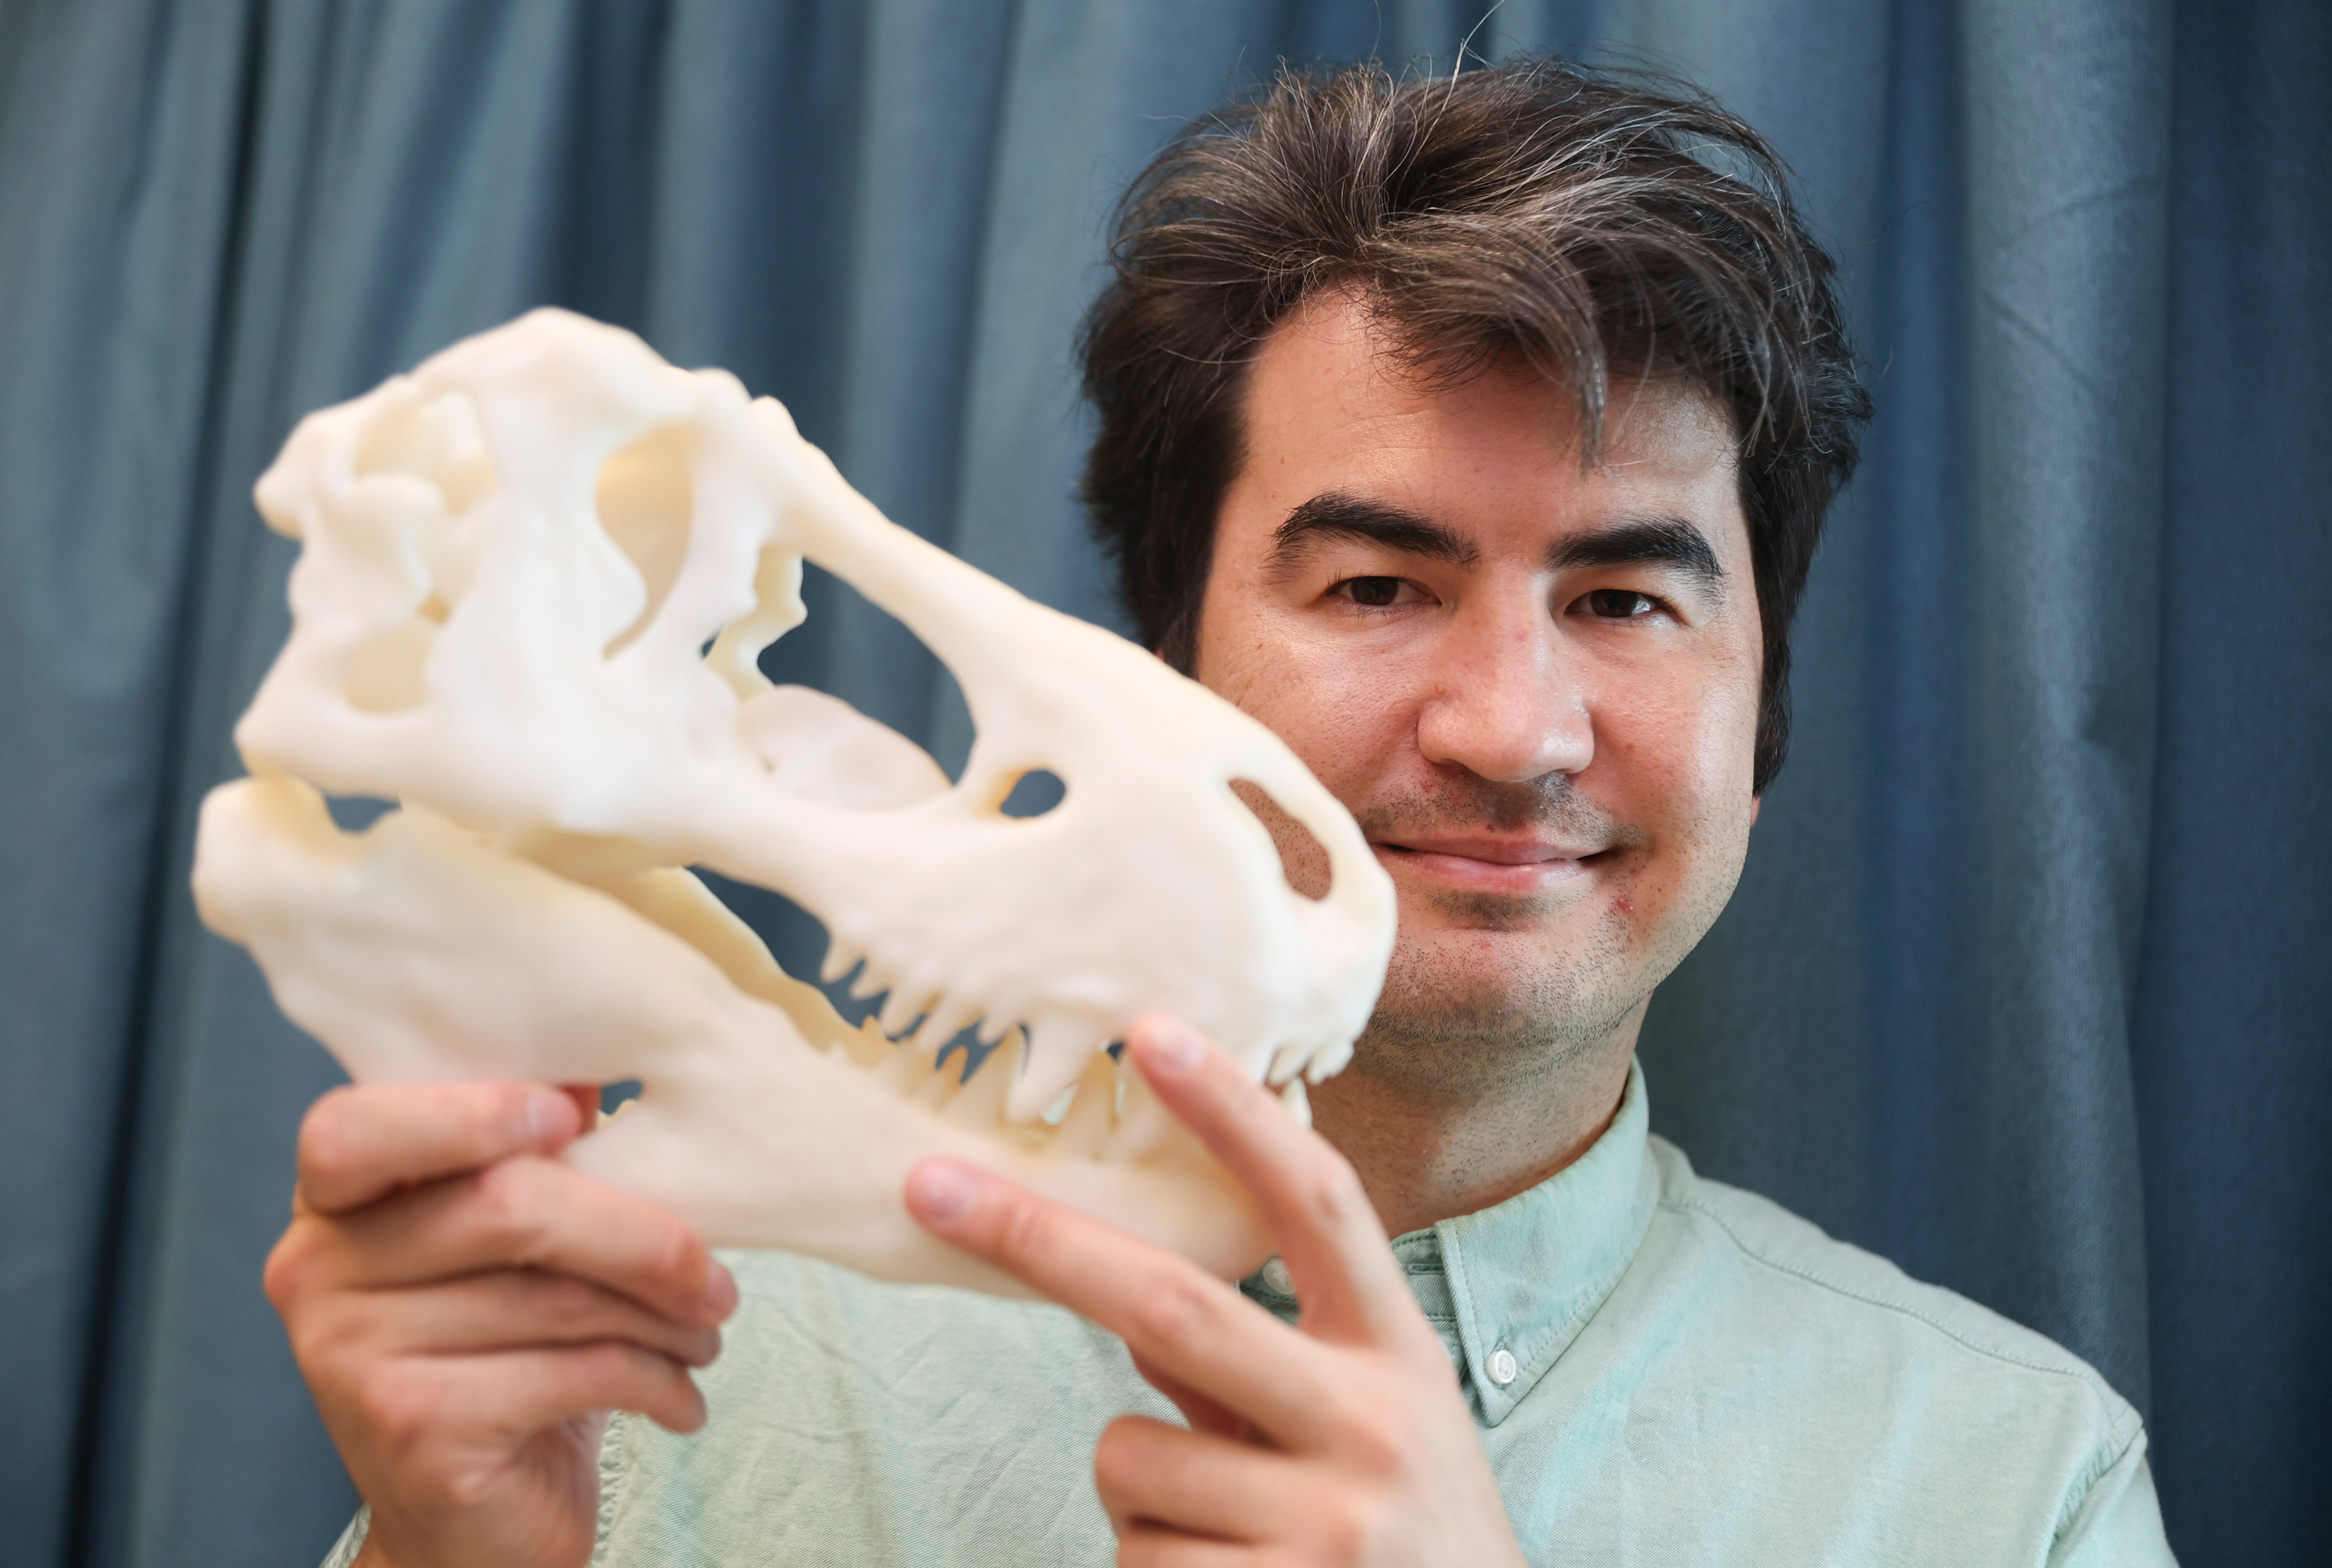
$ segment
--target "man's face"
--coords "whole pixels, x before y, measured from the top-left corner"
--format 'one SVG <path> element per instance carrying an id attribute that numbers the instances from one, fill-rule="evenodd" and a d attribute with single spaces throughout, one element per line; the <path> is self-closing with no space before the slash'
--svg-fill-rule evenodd
<path id="1" fill-rule="evenodd" d="M 1252 366 L 1244 410 L 1245 457 L 1224 498 L 1197 641 L 1197 676 L 1278 732 L 1354 814 L 1398 888 L 1399 939 L 1381 1004 L 1353 1067 L 1426 1092 L 1467 1095 L 1561 1065 L 1605 1040 L 1631 1040 L 1649 994 L 1712 923 L 1737 881 L 1755 808 L 1751 784 L 1761 665 L 1760 620 L 1729 434 L 1722 415 L 1697 396 L 1654 386 L 1616 392 L 1599 465 L 1581 464 L 1574 400 L 1536 377 L 1505 367 L 1437 393 L 1391 359 L 1350 299 L 1321 297 L 1275 333 Z"/>

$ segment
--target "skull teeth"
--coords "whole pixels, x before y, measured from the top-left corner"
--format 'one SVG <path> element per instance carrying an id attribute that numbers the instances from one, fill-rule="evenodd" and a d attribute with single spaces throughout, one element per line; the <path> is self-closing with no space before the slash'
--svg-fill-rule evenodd
<path id="1" fill-rule="evenodd" d="M 1031 1055 L 1027 1029 L 1017 1024 L 998 1028 L 982 1018 L 979 1033 L 989 1054 L 980 1064 L 965 1079 L 961 1064 L 917 1047 L 927 1038 L 942 1045 L 961 1031 L 956 1018 L 968 1010 L 961 1004 L 934 998 L 910 1039 L 894 1044 L 870 1029 L 851 1059 L 897 1098 L 935 1114 L 950 1124 L 1004 1134 L 1022 1146 L 1056 1157 L 1111 1162 L 1138 1157 L 1139 1150 L 1119 1146 L 1130 1104 L 1143 1092 L 1123 1066 L 1104 1054 L 1098 1040 L 1086 1055 L 1085 1070 L 1032 1119 L 1011 1114 L 1015 1091 L 1025 1087 Z"/>
<path id="2" fill-rule="evenodd" d="M 1351 1062 L 1353 1047 L 1352 1041 L 1343 1041 L 1319 1051 L 1313 1058 L 1305 1074 L 1310 1083 L 1316 1085 L 1341 1072 Z"/>
<path id="3" fill-rule="evenodd" d="M 1289 1078 L 1280 1090 L 1280 1098 L 1300 1124 L 1307 1127 L 1311 1125 L 1311 1113 L 1304 1077 L 1299 1075 Z"/>
<path id="4" fill-rule="evenodd" d="M 874 1024 L 852 1058 L 903 1101 L 922 1106 L 954 1125 L 1004 1133 L 1028 1148 L 1059 1157 L 1112 1162 L 1138 1159 L 1171 1129 L 1167 1114 L 1128 1065 L 1105 1055 L 1102 1039 L 1083 1040 L 1079 1025 L 1051 1018 L 1027 1025 L 1012 1020 L 1009 1009 L 887 981 L 870 959 L 836 944 L 824 965 L 827 982 L 851 976 L 851 995 L 860 999 L 888 991 Z M 1341 1067 L 1352 1054 L 1349 1043 L 1324 1047 L 1286 1041 L 1265 1056 L 1258 1076 L 1303 1123 L 1310 1121 L 1306 1085 Z M 968 1028 L 973 1028 L 980 1060 L 967 1079 L 962 1065 L 938 1054 Z M 1075 1063 L 1076 1072 L 1045 1102 L 1027 1103 L 1059 1082 Z M 1008 1049 L 1008 1060 L 986 1059 Z"/>
<path id="5" fill-rule="evenodd" d="M 956 1124 L 980 1130 L 992 1130 L 1002 1124 L 1005 1102 L 1009 1088 L 1008 1075 L 999 1071 L 978 1071 L 967 1081 L 951 1090 L 953 1096 L 941 1113 L 943 1119 Z M 952 1081 L 953 1067 L 948 1071 Z"/>
<path id="6" fill-rule="evenodd" d="M 934 1000 L 929 1007 L 908 1044 L 920 1056 L 934 1056 L 977 1015 L 977 1008 L 943 997 Z"/>
<path id="7" fill-rule="evenodd" d="M 903 986 L 893 988 L 879 1014 L 879 1024 L 884 1033 L 895 1038 L 903 1036 L 919 1019 L 927 1016 L 941 999 L 937 994 L 926 995 L 917 1001 L 912 992 Z"/>

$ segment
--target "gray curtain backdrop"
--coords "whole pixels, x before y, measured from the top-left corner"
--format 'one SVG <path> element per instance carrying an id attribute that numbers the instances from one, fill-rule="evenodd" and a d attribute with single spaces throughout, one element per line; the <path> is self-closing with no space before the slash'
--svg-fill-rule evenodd
<path id="1" fill-rule="evenodd" d="M 1880 408 L 1868 465 L 1838 515 L 1802 621 L 1796 755 L 1771 798 L 1735 905 L 1656 1004 L 1645 1049 L 1657 1122 L 1703 1165 L 2065 1342 L 2148 1411 L 2172 1541 L 2189 1563 L 2303 1562 L 2332 1552 L 2332 1227 L 2327 1226 L 2332 1019 L 2332 11 L 2309 0 L 1511 0 L 1482 26 L 1480 0 L 874 0 L 865 4 L 0 1 L 0 1559 L 10 1564 L 304 1564 L 319 1558 L 353 1502 L 255 1281 L 285 1209 L 296 1119 L 335 1072 L 273 1009 L 251 963 L 197 928 L 184 885 L 199 795 L 234 769 L 227 731 L 285 630 L 286 547 L 257 524 L 248 490 L 295 417 L 543 301 L 633 326 L 678 362 L 724 365 L 776 396 L 891 514 L 1050 602 L 1113 621 L 1069 490 L 1085 431 L 1066 355 L 1110 200 L 1161 137 L 1281 59 L 1432 58 L 1539 47 L 1636 59 L 1693 75 L 1774 136 L 1842 264 Z M 961 707 L 911 637 L 822 584 L 782 666 L 960 757 Z M 816 927 L 765 899 L 751 911 L 796 964 L 815 955 Z"/>

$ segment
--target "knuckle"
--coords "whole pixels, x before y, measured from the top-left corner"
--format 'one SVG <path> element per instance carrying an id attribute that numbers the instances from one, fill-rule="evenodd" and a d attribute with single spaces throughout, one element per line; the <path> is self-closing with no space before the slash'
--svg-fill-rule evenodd
<path id="1" fill-rule="evenodd" d="M 546 1250 L 543 1184 L 539 1161 L 513 1158 L 490 1165 L 466 1178 L 468 1188 L 463 1205 L 472 1223 L 478 1227 L 499 1253 L 521 1266 L 539 1262 Z"/>
<path id="2" fill-rule="evenodd" d="M 1384 1511 L 1381 1497 L 1362 1488 L 1341 1487 L 1321 1516 L 1332 1562 L 1359 1562 L 1371 1560 L 1374 1546 L 1382 1535 L 1381 1523 Z"/>
<path id="3" fill-rule="evenodd" d="M 287 1321 L 287 1333 L 296 1363 L 309 1375 L 332 1376 L 340 1369 L 360 1364 L 368 1328 L 361 1311 L 352 1311 L 347 1303 L 316 1302 Z"/>
<path id="4" fill-rule="evenodd" d="M 480 1463 L 474 1454 L 446 1444 L 416 1444 L 399 1458 L 401 1491 L 406 1499 L 429 1512 L 460 1514 L 491 1502 L 495 1492 L 506 1484 L 506 1476 L 498 1465 Z"/>
<path id="5" fill-rule="evenodd" d="M 1123 1417 L 1107 1426 L 1095 1445 L 1094 1468 L 1098 1488 L 1105 1495 L 1118 1493 L 1141 1477 L 1144 1470 L 1142 1433 L 1137 1424 Z"/>
<path id="6" fill-rule="evenodd" d="M 1345 1160 L 1331 1152 L 1295 1180 L 1293 1196 L 1305 1219 L 1323 1231 L 1334 1231 L 1351 1222 L 1366 1204 L 1366 1196 L 1355 1171 Z"/>
<path id="7" fill-rule="evenodd" d="M 1396 1486 L 1416 1468 L 1417 1423 L 1410 1418 L 1407 1405 L 1378 1381 L 1362 1374 L 1349 1380 L 1324 1399 L 1321 1417 L 1337 1435 L 1337 1446 L 1346 1462 L 1380 1486 Z"/>
<path id="8" fill-rule="evenodd" d="M 310 1108 L 302 1118 L 296 1143 L 296 1167 L 301 1186 L 333 1184 L 354 1173 L 356 1155 L 352 1136 L 354 1120 L 360 1114 L 361 1091 L 355 1085 L 339 1085 L 327 1091 Z"/>
<path id="9" fill-rule="evenodd" d="M 425 1396 L 418 1380 L 393 1362 L 384 1362 L 364 1371 L 353 1382 L 351 1401 L 356 1414 L 375 1439 L 391 1456 L 407 1456 L 425 1442 L 435 1401 Z"/>
<path id="10" fill-rule="evenodd" d="M 467 1513 L 491 1502 L 507 1483 L 505 1477 L 492 1468 L 469 1464 L 442 1463 L 433 1466 L 430 1479 L 432 1492 L 452 1511 Z"/>
<path id="11" fill-rule="evenodd" d="M 581 1348 L 578 1382 L 583 1387 L 598 1391 L 600 1403 L 650 1412 L 674 1400 L 677 1392 L 674 1385 L 685 1376 L 667 1357 L 626 1342 L 604 1339 Z"/>
<path id="12" fill-rule="evenodd" d="M 998 1255 L 1008 1260 L 1024 1263 L 1043 1257 L 1052 1252 L 1056 1229 L 1052 1215 L 1043 1206 L 1027 1202 L 1015 1194 L 1003 1200 L 996 1219 L 993 1240 Z"/>
<path id="13" fill-rule="evenodd" d="M 1177 1272 L 1155 1282 L 1144 1294 L 1133 1315 L 1138 1330 L 1152 1343 L 1176 1347 L 1192 1347 L 1209 1341 L 1219 1325 L 1220 1305 L 1206 1283 Z"/>
<path id="14" fill-rule="evenodd" d="M 546 1333 L 561 1337 L 574 1337 L 603 1326 L 608 1318 L 610 1303 L 603 1294 L 580 1280 L 559 1275 L 544 1275 L 528 1282 L 533 1300 L 532 1314 Z"/>
<path id="15" fill-rule="evenodd" d="M 603 1385 L 631 1382 L 646 1370 L 645 1363 L 652 1359 L 636 1347 L 614 1339 L 600 1339 L 578 1347 L 577 1355 L 578 1375 Z"/>
<path id="16" fill-rule="evenodd" d="M 521 1083 L 492 1080 L 450 1083 L 443 1086 L 469 1148 L 501 1151 L 524 1142 L 524 1104 L 530 1086 Z"/>
<path id="17" fill-rule="evenodd" d="M 1410 1447 L 1404 1437 L 1371 1414 L 1348 1420 L 1344 1428 L 1349 1459 L 1380 1484 L 1395 1484 L 1412 1468 Z"/>
<path id="18" fill-rule="evenodd" d="M 1159 1535 L 1145 1533 L 1121 1539 L 1115 1561 L 1116 1568 L 1168 1568 L 1170 1559 L 1164 1555 L 1167 1547 Z"/>
<path id="19" fill-rule="evenodd" d="M 646 1262 L 655 1277 L 678 1289 L 693 1288 L 706 1270 L 702 1248 L 692 1231 L 674 1219 L 660 1216 L 653 1222 L 646 1238 Z"/>
<path id="20" fill-rule="evenodd" d="M 297 1220 L 284 1230 L 269 1252 L 263 1267 L 261 1280 L 264 1296 L 280 1315 L 289 1315 L 314 1268 L 316 1248 L 310 1225 Z"/>

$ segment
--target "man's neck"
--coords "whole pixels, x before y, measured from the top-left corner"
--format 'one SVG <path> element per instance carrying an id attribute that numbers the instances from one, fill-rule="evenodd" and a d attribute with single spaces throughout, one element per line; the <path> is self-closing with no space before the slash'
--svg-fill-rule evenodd
<path id="1" fill-rule="evenodd" d="M 1314 1126 L 1352 1162 L 1390 1236 L 1427 1228 L 1439 1220 L 1488 1208 L 1551 1177 L 1582 1157 L 1610 1125 L 1622 1098 L 1637 1031 L 1633 1027 L 1531 1078 L 1459 1096 L 1421 1094 L 1411 1085 L 1370 1074 L 1363 1052 L 1347 1070 L 1310 1091 Z"/>

